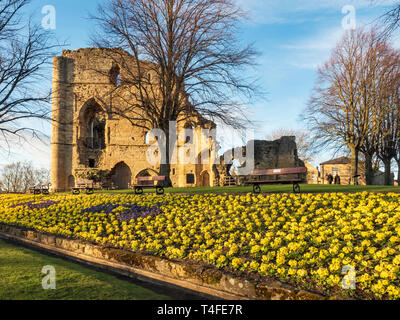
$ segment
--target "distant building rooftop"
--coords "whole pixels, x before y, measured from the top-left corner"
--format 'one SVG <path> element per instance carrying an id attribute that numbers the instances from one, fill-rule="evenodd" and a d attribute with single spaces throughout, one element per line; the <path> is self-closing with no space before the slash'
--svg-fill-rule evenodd
<path id="1" fill-rule="evenodd" d="M 349 164 L 351 163 L 351 159 L 347 157 L 340 157 L 340 158 L 329 160 L 331 161 L 327 161 L 320 164 L 322 165 L 337 164 Z"/>

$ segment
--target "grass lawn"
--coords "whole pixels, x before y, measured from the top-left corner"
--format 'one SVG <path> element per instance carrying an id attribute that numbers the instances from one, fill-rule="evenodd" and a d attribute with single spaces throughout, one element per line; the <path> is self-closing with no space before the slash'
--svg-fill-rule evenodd
<path id="1" fill-rule="evenodd" d="M 0 240 L 0 300 L 41 300 L 45 299 L 56 300 L 60 299 L 65 300 L 125 300 L 170 299 L 166 296 L 160 295 L 149 290 L 129 282 L 121 280 L 111 275 L 95 271 L 61 259 L 47 256 L 25 248 L 12 245 Z M 56 271 L 56 290 L 44 290 L 42 287 L 42 280 L 46 275 L 41 273 L 43 266 L 52 265 Z"/>
<path id="2" fill-rule="evenodd" d="M 319 193 L 342 192 L 348 193 L 355 192 L 361 192 L 365 191 L 372 192 L 400 192 L 400 187 L 390 186 L 364 186 L 342 185 L 319 185 L 303 184 L 301 187 L 301 193 Z M 235 186 L 231 187 L 204 187 L 182 188 L 166 188 L 165 193 L 188 193 L 190 194 L 195 193 L 199 194 L 214 193 L 247 193 L 252 192 L 252 186 Z M 265 185 L 261 187 L 261 193 L 293 193 L 292 185 Z M 112 191 L 96 191 L 96 193 L 134 193 L 133 190 L 114 190 Z M 156 189 L 145 189 L 144 193 L 154 193 Z"/>

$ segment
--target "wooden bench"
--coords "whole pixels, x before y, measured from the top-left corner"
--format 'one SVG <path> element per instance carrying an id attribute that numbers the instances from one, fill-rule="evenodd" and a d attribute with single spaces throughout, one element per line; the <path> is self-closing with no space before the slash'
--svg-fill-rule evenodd
<path id="1" fill-rule="evenodd" d="M 42 184 L 29 188 L 30 193 L 34 194 L 35 195 L 41 194 L 45 195 L 49 195 L 50 183 L 42 183 Z"/>
<path id="2" fill-rule="evenodd" d="M 300 187 L 299 183 L 304 182 L 306 178 L 300 176 L 307 173 L 307 167 L 298 167 L 294 168 L 269 169 L 265 170 L 253 170 L 250 177 L 250 180 L 244 183 L 248 185 L 253 185 L 253 193 L 261 193 L 261 185 L 274 184 L 293 184 L 293 193 L 300 193 Z M 278 180 L 266 179 L 266 177 L 271 176 L 275 176 L 277 179 L 279 175 L 298 175 L 298 178 L 291 178 Z"/>
<path id="3" fill-rule="evenodd" d="M 33 187 L 29 188 L 30 193 L 36 195 L 41 194 L 41 188 L 38 186 Z"/>
<path id="4" fill-rule="evenodd" d="M 134 190 L 136 195 L 137 194 L 143 194 L 143 189 L 146 188 L 156 188 L 156 193 L 159 195 L 164 194 L 164 187 L 160 185 L 159 184 L 160 181 L 165 181 L 167 177 L 163 176 L 154 176 L 152 177 L 138 177 L 137 180 L 137 184 L 133 185 Z M 157 181 L 157 186 L 156 184 Z"/>
<path id="5" fill-rule="evenodd" d="M 75 194 L 80 194 L 81 191 L 84 190 L 86 191 L 86 194 L 93 194 L 94 192 L 94 181 L 92 180 L 84 179 L 82 180 L 77 180 L 75 187 L 72 188 L 72 193 Z"/>
<path id="6" fill-rule="evenodd" d="M 48 183 L 42 183 L 41 186 L 41 191 L 43 195 L 49 195 L 50 191 L 50 185 L 52 184 Z"/>

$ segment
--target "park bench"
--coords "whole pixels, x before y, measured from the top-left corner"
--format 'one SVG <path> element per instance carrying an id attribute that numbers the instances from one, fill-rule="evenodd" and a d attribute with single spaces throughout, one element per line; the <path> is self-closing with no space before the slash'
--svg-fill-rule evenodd
<path id="1" fill-rule="evenodd" d="M 307 173 L 307 167 L 298 167 L 294 168 L 271 169 L 263 170 L 253 170 L 249 180 L 244 183 L 248 185 L 253 185 L 253 193 L 261 193 L 261 185 L 276 184 L 293 184 L 293 193 L 300 193 L 300 187 L 299 183 L 304 182 L 305 178 L 300 176 Z M 293 178 L 277 179 L 281 175 L 297 175 L 297 178 Z M 276 179 L 266 179 L 272 176 Z"/>
<path id="2" fill-rule="evenodd" d="M 49 193 L 50 189 L 50 183 L 42 183 L 41 186 L 41 191 L 43 195 L 49 195 L 50 191 Z"/>
<path id="3" fill-rule="evenodd" d="M 146 188 L 156 188 L 156 193 L 159 195 L 164 194 L 164 187 L 160 185 L 159 186 L 159 182 L 167 180 L 165 176 L 154 176 L 152 177 L 138 177 L 137 180 L 137 184 L 133 185 L 134 190 L 136 195 L 137 194 L 143 194 L 143 189 Z"/>
<path id="4" fill-rule="evenodd" d="M 35 195 L 41 194 L 45 195 L 49 195 L 50 183 L 42 183 L 42 184 L 29 188 L 30 193 L 34 194 Z"/>
<path id="5" fill-rule="evenodd" d="M 80 194 L 81 191 L 86 191 L 86 194 L 93 194 L 94 192 L 94 182 L 93 180 L 83 179 L 81 180 L 77 180 L 75 187 L 72 188 L 72 193 L 75 194 Z"/>

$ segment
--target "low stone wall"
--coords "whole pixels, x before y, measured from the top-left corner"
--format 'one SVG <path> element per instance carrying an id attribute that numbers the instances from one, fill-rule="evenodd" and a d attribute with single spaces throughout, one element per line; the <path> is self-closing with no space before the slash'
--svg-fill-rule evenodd
<path id="1" fill-rule="evenodd" d="M 277 281 L 259 281 L 246 279 L 239 276 L 228 274 L 212 266 L 199 265 L 178 261 L 174 261 L 153 256 L 140 254 L 125 250 L 104 247 L 81 240 L 70 239 L 60 236 L 43 234 L 39 232 L 0 224 L 0 238 L 17 241 L 38 247 L 59 254 L 85 261 L 91 264 L 96 264 L 123 275 L 128 276 L 142 277 L 168 283 L 185 288 L 224 299 L 236 300 L 240 299 L 281 300 L 321 300 L 327 298 L 315 293 L 304 291 Z"/>

